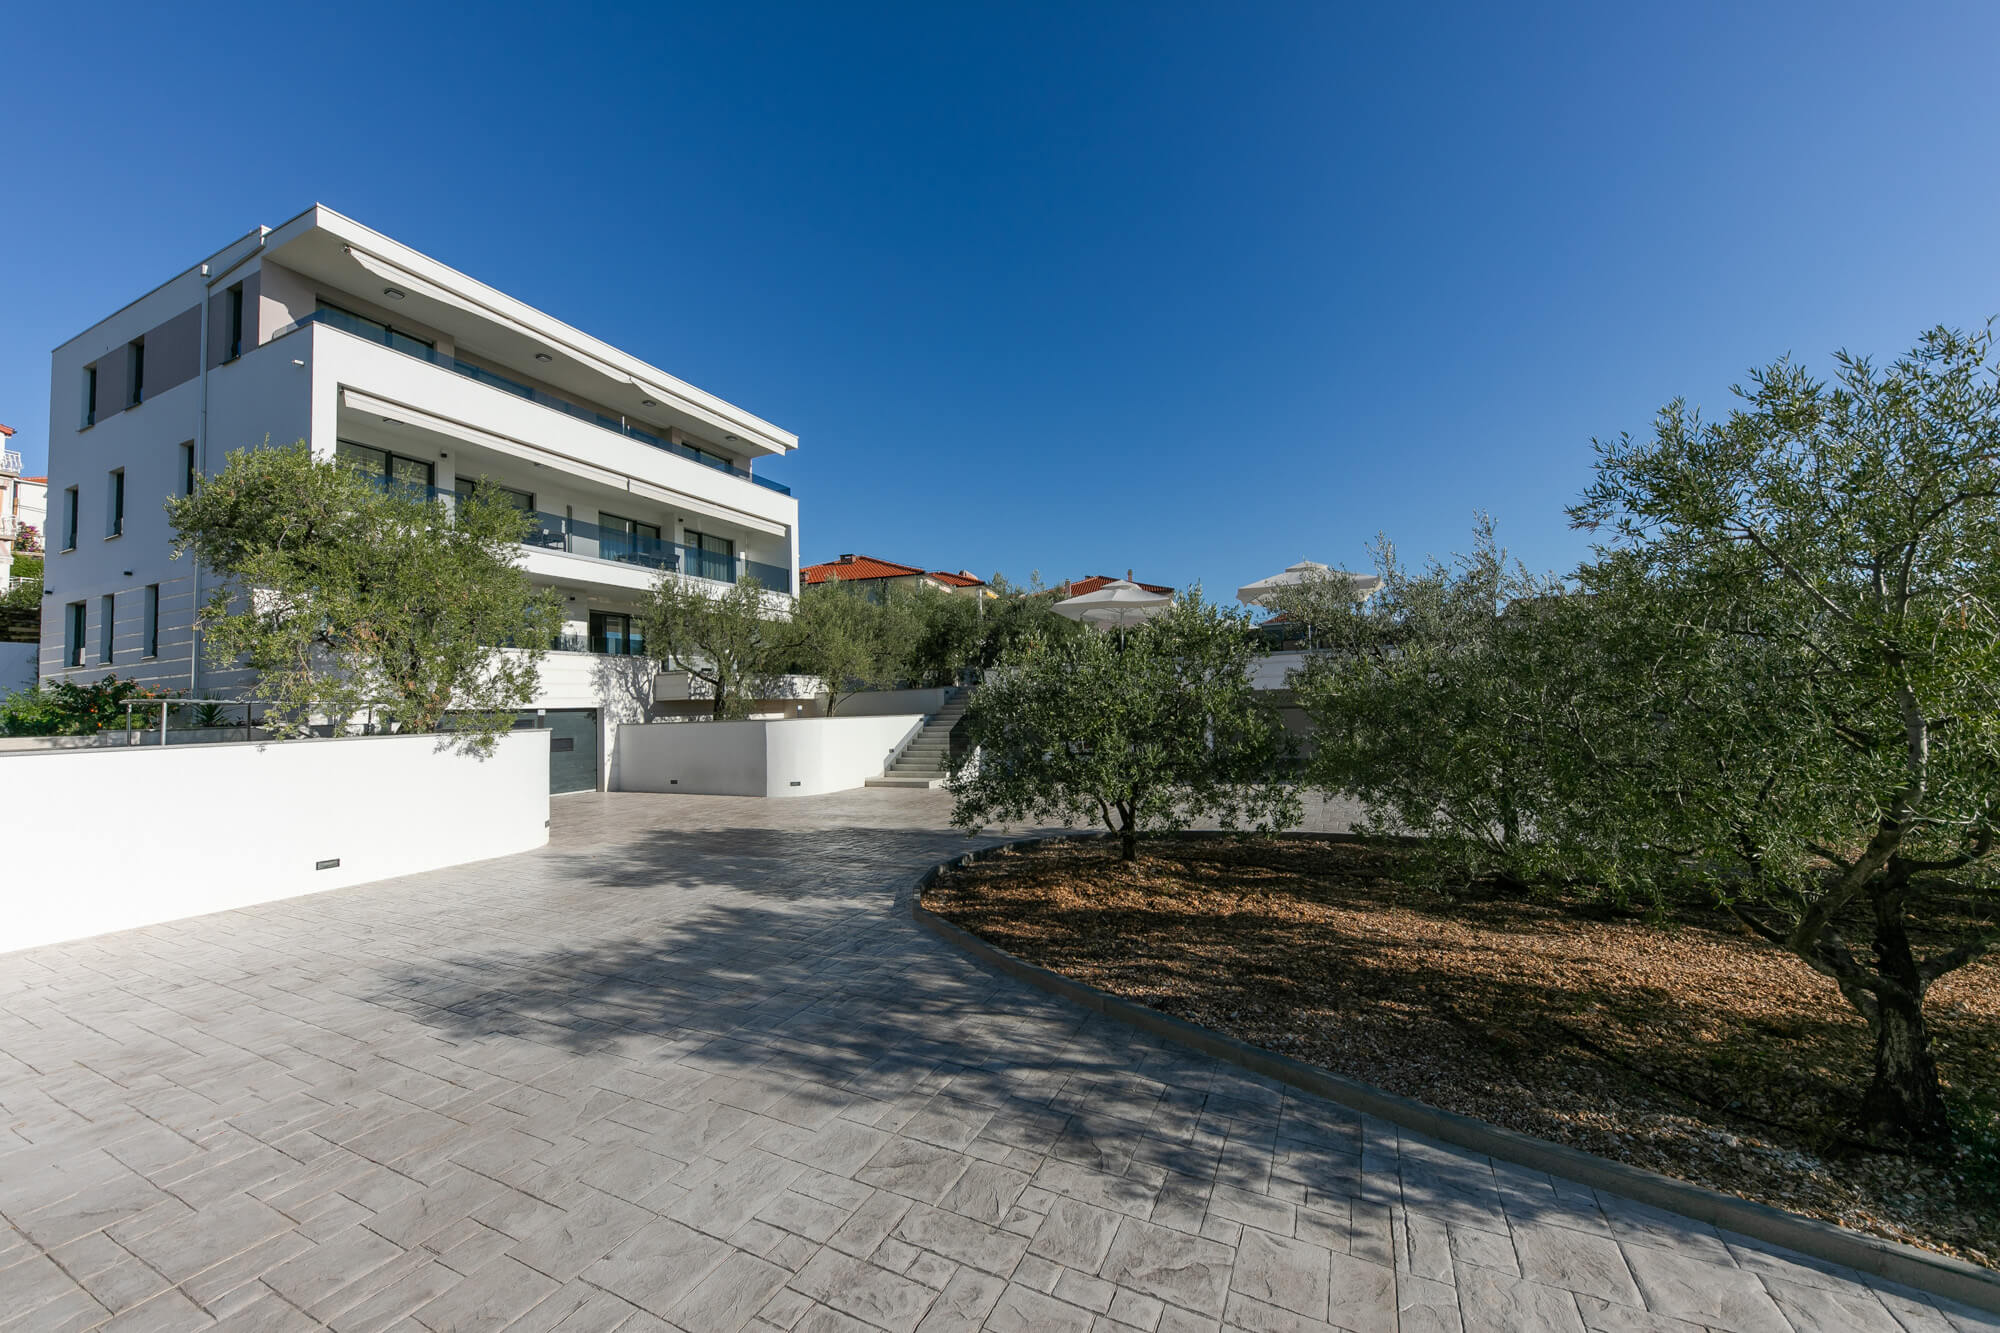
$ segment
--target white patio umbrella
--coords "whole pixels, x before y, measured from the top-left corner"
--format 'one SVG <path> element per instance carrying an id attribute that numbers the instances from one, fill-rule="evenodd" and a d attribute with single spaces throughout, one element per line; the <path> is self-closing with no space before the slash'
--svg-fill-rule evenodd
<path id="1" fill-rule="evenodd" d="M 1319 562 L 1303 561 L 1287 567 L 1284 572 L 1241 586 L 1237 593 L 1238 600 L 1245 603 L 1268 605 L 1267 599 L 1273 594 L 1315 579 L 1344 579 L 1348 581 L 1355 595 L 1364 600 L 1380 588 L 1382 579 L 1373 574 L 1357 574 L 1335 569 Z"/>
<path id="2" fill-rule="evenodd" d="M 1053 608 L 1058 614 L 1081 622 L 1106 628 L 1136 625 L 1169 608 L 1174 601 L 1172 593 L 1153 593 L 1128 580 L 1113 580 L 1095 591 L 1056 602 Z"/>

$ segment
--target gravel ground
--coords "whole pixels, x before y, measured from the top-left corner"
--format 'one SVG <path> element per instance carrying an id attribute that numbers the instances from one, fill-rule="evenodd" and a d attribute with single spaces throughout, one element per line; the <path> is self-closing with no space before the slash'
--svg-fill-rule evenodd
<path id="1" fill-rule="evenodd" d="M 1402 882 L 1402 854 L 1348 843 L 1168 840 L 1122 867 L 1104 845 L 1067 845 L 1003 854 L 945 878 L 925 896 L 930 909 L 1014 953 L 1124 997 L 1431 1104 L 1822 1219 L 2000 1268 L 2000 1202 L 1991 1162 L 1938 1167 L 1871 1150 L 1848 1131 L 1870 1064 L 1867 1028 L 1826 979 L 1721 920 L 1672 928 L 1511 899 L 1455 900 Z M 1989 960 L 1940 982 L 1931 1003 L 1938 1056 L 1956 1105 L 1984 1105 L 1992 1144 L 2000 1137 L 2000 960 Z"/>

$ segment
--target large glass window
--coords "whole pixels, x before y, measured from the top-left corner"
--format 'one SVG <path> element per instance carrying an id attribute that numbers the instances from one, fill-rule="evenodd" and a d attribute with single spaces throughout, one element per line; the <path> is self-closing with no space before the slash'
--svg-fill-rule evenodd
<path id="1" fill-rule="evenodd" d="M 600 511 L 599 516 L 599 558 L 656 565 L 665 558 L 660 525 L 642 522 Z"/>
<path id="2" fill-rule="evenodd" d="M 485 481 L 459 476 L 454 480 L 454 492 L 460 498 L 469 499 L 475 494 L 482 494 L 525 513 L 534 513 L 534 494 Z"/>
<path id="3" fill-rule="evenodd" d="M 590 611 L 588 619 L 589 651 L 600 654 L 644 656 L 643 636 L 629 614 L 598 611 Z"/>
<path id="4" fill-rule="evenodd" d="M 689 573 L 699 577 L 731 582 L 735 580 L 735 544 L 733 540 L 689 529 L 684 532 L 685 544 L 688 549 Z"/>
<path id="5" fill-rule="evenodd" d="M 144 604 L 144 645 L 143 656 L 154 659 L 159 653 L 159 620 L 160 584 L 146 586 Z"/>
<path id="6" fill-rule="evenodd" d="M 115 628 L 115 595 L 107 594 L 100 597 L 100 662 L 108 664 L 114 660 Z"/>
<path id="7" fill-rule="evenodd" d="M 228 335 L 226 359 L 233 359 L 241 355 L 244 330 L 244 288 L 240 283 L 228 289 L 227 300 Z"/>
<path id="8" fill-rule="evenodd" d="M 64 550 L 73 550 L 77 542 L 79 514 L 79 493 L 77 487 L 68 487 L 64 494 Z"/>
<path id="9" fill-rule="evenodd" d="M 125 471 L 121 468 L 110 471 L 109 479 L 107 537 L 117 537 L 122 535 L 125 512 Z"/>
<path id="10" fill-rule="evenodd" d="M 95 366 L 85 367 L 84 376 L 83 425 L 89 426 L 94 424 L 97 412 L 97 400 L 98 372 Z"/>
<path id="11" fill-rule="evenodd" d="M 65 664 L 69 667 L 79 667 L 84 665 L 87 608 L 85 602 L 79 601 L 67 604 L 65 636 Z"/>
<path id="12" fill-rule="evenodd" d="M 418 489 L 428 489 L 433 485 L 435 464 L 431 462 L 396 454 L 389 451 L 345 440 L 337 441 L 336 456 L 385 485 L 392 483 Z"/>

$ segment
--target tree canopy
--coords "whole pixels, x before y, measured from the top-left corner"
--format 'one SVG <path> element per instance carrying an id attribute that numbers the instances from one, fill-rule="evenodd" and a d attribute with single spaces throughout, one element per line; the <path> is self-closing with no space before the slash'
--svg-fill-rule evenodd
<path id="1" fill-rule="evenodd" d="M 1169 611 L 1122 635 L 1080 632 L 1025 639 L 1007 651 L 971 699 L 966 722 L 979 759 L 953 772 L 954 823 L 971 830 L 992 822 L 1101 823 L 1119 839 L 1121 858 L 1131 860 L 1142 832 L 1183 828 L 1205 816 L 1229 828 L 1278 829 L 1298 822 L 1298 799 L 1280 770 L 1288 748 L 1281 720 L 1249 684 L 1252 659 L 1260 650 L 1244 616 L 1203 602 L 1198 592 L 1179 599 Z"/>
<path id="2" fill-rule="evenodd" d="M 754 576 L 715 590 L 672 571 L 660 571 L 641 614 L 647 648 L 665 669 L 683 670 L 708 687 L 715 720 L 745 716 L 751 701 L 768 691 L 785 664 L 790 630 Z"/>
<path id="3" fill-rule="evenodd" d="M 560 621 L 553 593 L 533 588 L 517 562 L 527 517 L 497 500 L 477 497 L 446 503 L 313 455 L 303 443 L 237 451 L 189 496 L 168 501 L 176 557 L 191 555 L 220 578 L 200 617 L 210 661 L 254 668 L 273 730 L 297 735 L 318 721 L 342 735 L 365 710 L 400 730 L 431 733 L 447 727 L 466 748 L 485 752 L 535 695 L 539 662 Z M 518 653 L 497 654 L 495 645 L 518 645 Z"/>

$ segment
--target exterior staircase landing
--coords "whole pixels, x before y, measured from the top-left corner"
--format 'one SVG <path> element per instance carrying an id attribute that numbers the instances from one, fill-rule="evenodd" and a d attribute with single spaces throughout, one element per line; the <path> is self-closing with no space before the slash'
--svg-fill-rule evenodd
<path id="1" fill-rule="evenodd" d="M 969 702 L 969 689 L 955 688 L 947 693 L 946 702 L 940 711 L 930 716 L 923 728 L 881 776 L 867 779 L 865 785 L 873 787 L 898 787 L 933 788 L 941 786 L 946 779 L 949 759 L 950 733 L 965 712 Z"/>

